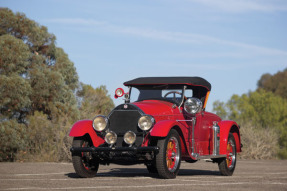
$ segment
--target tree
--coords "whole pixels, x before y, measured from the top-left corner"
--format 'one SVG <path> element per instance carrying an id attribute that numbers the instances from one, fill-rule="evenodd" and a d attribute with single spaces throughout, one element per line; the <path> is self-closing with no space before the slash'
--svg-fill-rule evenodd
<path id="1" fill-rule="evenodd" d="M 81 84 L 82 89 L 78 92 L 78 96 L 81 98 L 80 103 L 80 108 L 81 116 L 82 118 L 86 118 L 93 119 L 96 115 L 100 114 L 107 115 L 111 110 L 114 106 L 114 104 L 111 99 L 110 96 L 107 95 L 108 93 L 105 86 L 101 86 L 95 89 L 90 85 Z"/>
<path id="2" fill-rule="evenodd" d="M 287 67 L 284 71 L 280 71 L 273 75 L 269 74 L 265 74 L 261 76 L 260 80 L 258 82 L 258 90 L 263 89 L 270 92 L 274 93 L 274 94 L 279 96 L 286 100 L 287 100 Z M 279 152 L 279 156 L 286 159 L 287 157 L 287 129 L 286 124 L 285 122 L 285 126 L 281 126 L 280 137 L 280 145 L 282 149 Z M 279 120 L 282 121 L 287 121 L 286 117 L 285 115 L 285 119 L 280 118 Z"/>
<path id="3" fill-rule="evenodd" d="M 55 56 L 55 43 L 56 37 L 52 34 L 48 33 L 46 26 L 41 26 L 36 22 L 29 19 L 22 13 L 18 13 L 14 14 L 12 11 L 7 8 L 0 8 L 0 36 L 7 34 L 11 35 L 18 39 L 22 40 L 26 44 L 27 44 L 29 48 L 32 53 L 38 53 L 45 56 L 47 59 L 54 60 Z"/>
<path id="4" fill-rule="evenodd" d="M 0 45 L 1 43 L 0 53 L 1 57 L 0 62 L 0 71 L 2 82 L 1 101 L 0 106 L 1 110 L 1 114 L 9 118 L 14 117 L 20 122 L 25 123 L 25 116 L 32 114 L 36 111 L 44 112 L 50 118 L 55 116 L 52 111 L 56 104 L 60 108 L 62 112 L 70 112 L 77 113 L 76 101 L 74 92 L 79 83 L 77 74 L 73 63 L 69 60 L 67 55 L 62 49 L 55 46 L 55 36 L 49 33 L 46 27 L 40 25 L 34 21 L 27 18 L 24 14 L 20 13 L 13 14 L 12 10 L 0 8 Z"/>
<path id="5" fill-rule="evenodd" d="M 227 119 L 228 114 L 225 107 L 225 103 L 223 102 L 219 102 L 221 101 L 217 100 L 213 103 L 213 107 L 214 109 L 212 110 L 216 111 L 217 116 L 218 115 L 223 119 Z"/>
<path id="6" fill-rule="evenodd" d="M 267 91 L 269 91 L 273 93 L 286 99 L 287 99 L 287 67 L 284 71 L 280 71 L 273 75 L 269 74 L 263 74 L 257 84 L 258 88 L 259 89 L 263 89 Z"/>
<path id="7" fill-rule="evenodd" d="M 279 134 L 277 142 L 279 145 L 280 149 L 278 154 L 281 158 L 285 158 L 287 151 L 287 142 L 286 138 L 287 128 L 286 130 L 287 122 L 287 101 L 279 96 L 261 89 L 245 94 L 241 96 L 233 95 L 229 101 L 225 104 L 218 105 L 216 101 L 213 110 L 220 115 L 223 109 L 227 114 L 227 118 L 235 121 L 239 123 L 244 129 L 244 126 L 250 127 L 251 125 L 255 131 L 252 133 L 256 133 L 259 131 L 271 131 Z M 266 141 L 266 144 L 271 144 L 270 141 Z M 260 137 L 261 140 L 268 137 Z"/>
<path id="8" fill-rule="evenodd" d="M 0 161 L 9 160 L 23 160 L 54 161 L 69 160 L 70 156 L 69 149 L 72 140 L 68 138 L 69 130 L 74 122 L 80 118 L 80 111 L 83 117 L 90 117 L 99 112 L 108 113 L 113 104 L 105 87 L 101 86 L 95 89 L 88 85 L 80 84 L 74 63 L 69 58 L 62 48 L 56 47 L 55 43 L 56 37 L 52 34 L 48 32 L 47 28 L 27 18 L 25 14 L 19 13 L 14 14 L 12 11 L 6 8 L 0 8 L 0 133 Z M 77 100 L 82 100 L 78 105 Z"/>

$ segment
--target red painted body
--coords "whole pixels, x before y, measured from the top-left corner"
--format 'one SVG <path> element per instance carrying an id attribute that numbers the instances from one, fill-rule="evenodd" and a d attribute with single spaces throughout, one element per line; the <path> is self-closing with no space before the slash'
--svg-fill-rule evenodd
<path id="1" fill-rule="evenodd" d="M 236 122 L 232 121 L 221 121 L 217 124 L 219 125 L 221 129 L 220 133 L 221 139 L 220 146 L 221 144 L 220 150 L 220 154 L 226 154 L 226 150 L 227 140 L 230 132 L 231 133 L 232 133 L 235 139 L 236 145 L 236 150 L 237 152 L 241 152 L 241 143 L 239 127 Z"/>
<path id="2" fill-rule="evenodd" d="M 205 111 L 205 107 L 211 90 L 211 84 L 204 79 L 199 77 L 146 77 L 144 78 L 137 78 L 124 83 L 124 85 L 129 87 L 129 92 L 125 94 L 122 88 L 118 88 L 115 93 L 115 99 L 124 95 L 125 103 L 119 105 L 112 110 L 108 116 L 99 115 L 95 116 L 94 120 L 84 120 L 76 122 L 73 126 L 69 135 L 75 137 L 71 151 L 73 155 L 73 164 L 76 171 L 81 177 L 91 177 L 96 175 L 98 165 L 101 164 L 107 165 L 113 163 L 127 165 L 144 163 L 150 173 L 157 173 L 162 178 L 175 178 L 179 170 L 181 160 L 193 163 L 201 159 L 212 159 L 213 162 L 217 163 L 221 174 L 227 176 L 232 175 L 236 165 L 236 153 L 241 152 L 241 143 L 239 126 L 233 121 L 223 120 L 215 114 Z M 131 104 L 130 100 L 137 100 Z"/>
<path id="3" fill-rule="evenodd" d="M 93 123 L 92 120 L 83 120 L 76 122 L 72 127 L 71 132 L 70 130 L 69 136 L 74 137 L 81 137 L 87 135 L 89 135 L 92 141 L 94 146 L 97 147 L 105 142 L 102 138 L 98 136 L 93 128 L 92 123 Z"/>
<path id="4" fill-rule="evenodd" d="M 241 153 L 241 142 L 239 128 L 235 121 L 222 121 L 221 118 L 214 114 L 209 112 L 203 111 L 193 116 L 185 111 L 183 107 L 183 104 L 179 107 L 173 103 L 161 100 L 146 100 L 142 101 L 131 103 L 140 109 L 145 114 L 151 115 L 155 119 L 155 123 L 153 127 L 146 136 L 142 145 L 142 147 L 147 147 L 149 143 L 149 139 L 153 137 L 166 137 L 172 129 L 176 129 L 181 138 L 182 152 L 182 156 L 187 159 L 190 158 L 196 160 L 192 155 L 192 119 L 196 118 L 196 122 L 194 128 L 194 151 L 200 156 L 211 156 L 213 153 L 213 129 L 214 123 L 218 124 L 220 131 L 219 135 L 220 137 L 220 146 L 219 155 L 226 155 L 228 137 L 231 132 L 234 137 L 236 145 L 236 151 Z M 74 124 L 69 135 L 75 137 L 81 137 L 87 135 L 91 138 L 94 146 L 97 147 L 105 142 L 104 138 L 97 135 L 97 134 L 93 128 L 91 120 L 83 120 Z"/>
<path id="5" fill-rule="evenodd" d="M 150 136 L 162 137 L 166 137 L 172 128 L 176 127 L 178 131 L 181 131 L 180 136 L 181 134 L 182 141 L 185 145 L 187 149 L 189 156 L 191 156 L 191 138 L 188 134 L 191 130 L 192 124 L 190 121 L 182 121 L 185 120 L 191 120 L 192 116 L 185 112 L 183 108 L 173 107 L 173 104 L 168 102 L 155 100 L 149 100 L 145 101 L 133 103 L 143 110 L 144 112 L 149 114 L 153 116 L 156 120 L 156 124 L 150 132 Z M 221 118 L 214 114 L 209 112 L 203 112 L 196 115 L 196 121 L 194 133 L 195 143 L 197 153 L 202 156 L 212 154 L 212 137 L 213 133 L 212 130 L 213 122 L 217 121 L 220 128 L 220 154 L 225 156 L 228 136 L 231 129 L 234 136 L 236 142 L 237 152 L 241 152 L 241 143 L 238 125 L 233 121 L 222 121 Z"/>
<path id="6" fill-rule="evenodd" d="M 139 107 L 145 113 L 151 115 L 155 118 L 156 122 L 149 135 L 152 137 L 166 137 L 172 128 L 176 128 L 179 133 L 181 137 L 181 140 L 185 147 L 184 151 L 183 156 L 190 156 L 192 159 L 191 152 L 191 139 L 192 133 L 188 131 L 192 131 L 192 122 L 187 120 L 192 120 L 192 116 L 184 111 L 183 108 L 174 107 L 172 103 L 164 101 L 153 100 L 149 100 L 133 103 L 133 104 Z M 195 149 L 197 153 L 201 156 L 208 155 L 212 155 L 212 138 L 213 134 L 212 130 L 213 122 L 217 121 L 220 128 L 220 154 L 225 156 L 228 136 L 230 132 L 234 135 L 236 143 L 237 152 L 241 152 L 241 143 L 238 125 L 233 121 L 223 121 L 216 115 L 209 112 L 202 112 L 195 115 L 196 121 L 194 132 L 195 144 Z M 75 137 L 80 137 L 85 135 L 89 135 L 95 147 L 99 146 L 105 142 L 104 139 L 98 136 L 92 126 L 92 120 L 83 120 L 75 123 L 71 129 L 70 136 Z M 144 144 L 143 144 L 143 146 L 149 146 Z M 148 140 L 144 141 L 148 143 Z"/>

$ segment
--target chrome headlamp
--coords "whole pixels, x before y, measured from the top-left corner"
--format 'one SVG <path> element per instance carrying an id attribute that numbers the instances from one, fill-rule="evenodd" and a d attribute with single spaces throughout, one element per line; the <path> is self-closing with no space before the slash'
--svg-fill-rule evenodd
<path id="1" fill-rule="evenodd" d="M 115 132 L 111 131 L 109 131 L 105 136 L 105 140 L 108 144 L 112 144 L 111 145 L 116 143 L 117 139 L 117 134 Z"/>
<path id="2" fill-rule="evenodd" d="M 93 128 L 97 131 L 101 131 L 105 130 L 107 126 L 108 120 L 105 116 L 99 115 L 95 117 L 93 121 Z"/>
<path id="3" fill-rule="evenodd" d="M 130 144 L 128 145 L 132 145 L 136 140 L 136 134 L 134 132 L 130 131 L 129 131 L 125 133 L 124 138 L 125 143 Z"/>
<path id="4" fill-rule="evenodd" d="M 150 130 L 153 126 L 155 122 L 154 118 L 152 116 L 148 115 L 145 115 L 141 117 L 140 118 L 138 122 L 138 125 L 141 130 L 146 131 Z"/>
<path id="5" fill-rule="evenodd" d="M 122 88 L 118 88 L 117 90 L 116 88 L 115 95 L 117 95 L 118 97 L 122 97 L 124 94 L 124 92 Z"/>
<path id="6" fill-rule="evenodd" d="M 195 114 L 201 111 L 202 107 L 202 102 L 197 98 L 190 98 L 186 100 L 184 104 L 184 107 L 185 111 L 191 114 Z"/>

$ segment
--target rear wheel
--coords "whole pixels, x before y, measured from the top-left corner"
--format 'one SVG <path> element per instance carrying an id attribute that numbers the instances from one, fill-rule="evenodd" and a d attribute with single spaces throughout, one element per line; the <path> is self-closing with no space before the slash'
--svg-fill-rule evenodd
<path id="1" fill-rule="evenodd" d="M 158 140 L 157 144 L 160 149 L 158 154 L 156 157 L 156 168 L 160 177 L 166 179 L 171 179 L 175 178 L 179 171 L 181 160 L 181 149 L 180 138 L 176 130 L 172 129 L 168 135 L 165 139 Z"/>
<path id="2" fill-rule="evenodd" d="M 99 162 L 94 158 L 93 157 L 91 153 L 87 152 L 79 152 L 77 153 L 73 153 L 72 156 L 72 160 L 74 168 L 76 172 L 80 177 L 84 178 L 88 178 L 95 177 L 97 173 L 99 166 Z M 73 147 L 91 147 L 92 143 L 91 145 L 90 141 L 82 137 L 79 138 L 75 137 L 73 141 Z"/>
<path id="3" fill-rule="evenodd" d="M 221 174 L 225 176 L 231 176 L 233 173 L 235 169 L 236 165 L 236 161 L 237 157 L 236 152 L 236 145 L 234 137 L 231 132 L 229 135 L 227 145 L 226 158 L 219 160 L 218 164 L 219 168 Z"/>

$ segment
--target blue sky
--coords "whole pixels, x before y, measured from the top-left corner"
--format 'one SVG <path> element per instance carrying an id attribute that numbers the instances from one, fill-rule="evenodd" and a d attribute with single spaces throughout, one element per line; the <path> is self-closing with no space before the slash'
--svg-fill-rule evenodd
<path id="1" fill-rule="evenodd" d="M 149 76 L 199 76 L 208 80 L 213 85 L 207 109 L 212 111 L 212 104 L 215 100 L 226 101 L 234 94 L 242 94 L 256 89 L 256 84 L 262 74 L 267 73 L 273 74 L 287 67 L 287 0 L 281 0 L 137 0 L 128 0 L 124 1 L 114 0 L 105 1 L 93 0 L 47 0 L 43 1 L 33 0 L 0 0 L 0 6 L 9 8 L 15 12 L 23 12 L 29 18 L 34 20 L 40 24 L 48 27 L 49 32 L 55 34 L 57 38 L 57 46 L 62 47 L 74 63 L 81 81 L 94 87 L 105 85 L 112 96 L 116 87 L 123 87 L 122 83 L 134 78 Z M 117 105 L 123 100 L 114 100 Z"/>

